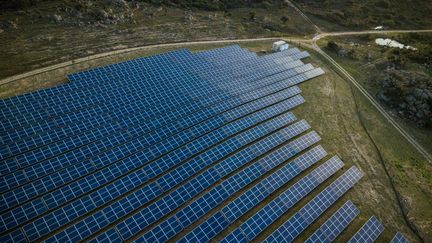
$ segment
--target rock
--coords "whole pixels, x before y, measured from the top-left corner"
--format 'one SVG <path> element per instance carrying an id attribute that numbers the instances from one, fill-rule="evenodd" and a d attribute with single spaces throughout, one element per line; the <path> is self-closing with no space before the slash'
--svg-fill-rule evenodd
<path id="1" fill-rule="evenodd" d="M 420 118 L 424 118 L 424 114 L 420 109 L 418 112 L 417 110 L 416 117 L 422 119 Z"/>
<path id="2" fill-rule="evenodd" d="M 2 28 L 7 30 L 8 29 L 18 29 L 18 25 L 13 21 L 8 20 L 6 21 L 1 21 L 0 23 L 0 27 L 2 27 Z"/>
<path id="3" fill-rule="evenodd" d="M 425 113 L 429 111 L 430 111 L 430 106 L 429 104 L 425 102 L 426 103 L 422 103 L 419 107 L 419 109 L 420 109 Z"/>
<path id="4" fill-rule="evenodd" d="M 0 34 L 4 32 L 4 30 L 2 29 L 0 29 Z"/>
<path id="5" fill-rule="evenodd" d="M 426 125 L 426 124 L 425 120 L 418 120 L 416 123 L 417 127 L 425 127 Z"/>
<path id="6" fill-rule="evenodd" d="M 412 114 L 416 113 L 417 111 L 416 107 L 412 105 L 411 105 L 409 106 L 408 107 L 408 111 L 412 112 Z"/>
<path id="7" fill-rule="evenodd" d="M 62 21 L 63 20 L 62 16 L 55 14 L 52 16 L 55 22 L 58 23 Z"/>
<path id="8" fill-rule="evenodd" d="M 410 105 L 413 105 L 415 103 L 416 99 L 413 95 L 409 95 L 405 97 L 406 102 Z"/>
<path id="9" fill-rule="evenodd" d="M 128 3 L 124 0 L 107 0 L 106 2 L 111 5 L 122 8 L 127 8 L 129 7 Z"/>
<path id="10" fill-rule="evenodd" d="M 415 88 L 413 92 L 413 95 L 417 98 L 422 98 L 423 94 L 423 90 L 418 88 Z"/>
<path id="11" fill-rule="evenodd" d="M 382 82 L 382 86 L 385 88 L 393 87 L 394 86 L 393 82 L 390 77 L 385 78 Z"/>
<path id="12" fill-rule="evenodd" d="M 340 49 L 340 51 L 339 49 L 337 53 L 338 55 L 339 56 L 344 57 L 348 56 L 348 52 L 344 49 Z"/>
<path id="13" fill-rule="evenodd" d="M 377 96 L 379 100 L 386 102 L 390 102 L 390 98 L 385 95 L 385 91 L 383 90 L 379 91 L 379 92 Z"/>
<path id="14" fill-rule="evenodd" d="M 193 21 L 193 17 L 191 12 L 187 12 L 186 14 L 185 12 L 185 21 L 188 22 L 192 22 Z"/>
<path id="15" fill-rule="evenodd" d="M 109 18 L 109 14 L 104 10 L 100 9 L 95 9 L 92 13 L 93 17 L 97 20 L 107 20 Z"/>

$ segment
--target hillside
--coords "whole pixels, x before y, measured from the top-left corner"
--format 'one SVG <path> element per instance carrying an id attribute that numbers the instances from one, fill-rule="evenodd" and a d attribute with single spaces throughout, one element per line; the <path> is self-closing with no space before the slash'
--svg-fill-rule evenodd
<path id="1" fill-rule="evenodd" d="M 9 57 L 0 60 L 0 78 L 2 78 L 77 58 L 107 51 L 151 44 L 179 42 L 198 40 L 211 40 L 258 37 L 262 37 L 290 35 L 304 35 L 313 32 L 313 28 L 293 9 L 280 1 L 175 1 L 159 0 L 137 1 L 111 0 L 95 0 L 85 1 L 81 0 L 31 1 L 25 1 L 1 2 L 0 23 L 0 55 Z"/>
<path id="2" fill-rule="evenodd" d="M 367 29 L 371 29 L 377 26 L 382 26 L 389 29 L 406 29 L 410 28 L 421 29 L 432 28 L 432 18 L 430 14 L 432 10 L 432 3 L 428 0 L 411 0 L 407 1 L 395 0 L 368 0 L 362 1 L 348 0 L 344 1 L 338 0 L 326 0 L 322 1 L 306 0 L 294 0 L 293 2 L 320 27 L 324 30 L 331 31 L 340 31 L 344 29 L 356 29 L 360 30 Z"/>

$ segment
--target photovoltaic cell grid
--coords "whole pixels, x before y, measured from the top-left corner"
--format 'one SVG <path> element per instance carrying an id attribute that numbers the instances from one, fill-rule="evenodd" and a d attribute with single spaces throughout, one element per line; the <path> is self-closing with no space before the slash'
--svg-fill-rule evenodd
<path id="1" fill-rule="evenodd" d="M 340 208 L 318 229 L 305 241 L 308 243 L 329 242 L 333 242 L 337 237 L 354 219 L 360 212 L 356 206 L 350 201 L 348 201 Z"/>
<path id="2" fill-rule="evenodd" d="M 392 237 L 391 243 L 408 243 L 409 241 L 399 232 L 397 232 L 393 238 Z"/>
<path id="3" fill-rule="evenodd" d="M 384 227 L 375 216 L 372 216 L 354 235 L 349 241 L 351 243 L 358 243 L 363 242 L 361 243 L 368 242 L 374 242 L 383 231 Z"/>
<path id="4" fill-rule="evenodd" d="M 248 211 L 262 202 L 267 197 L 327 155 L 323 147 L 314 145 L 321 140 L 306 121 L 298 119 L 289 111 L 304 102 L 297 84 L 323 74 L 323 70 L 301 62 L 309 54 L 296 49 L 260 56 L 234 45 L 195 53 L 182 49 L 154 56 L 141 58 L 69 75 L 70 83 L 0 101 L 1 112 L 0 163 L 0 242 L 57 241 L 77 242 L 81 240 L 98 242 L 130 240 L 152 242 L 161 242 L 171 239 L 208 214 L 208 220 L 192 229 L 180 240 L 187 241 L 211 239 Z M 253 227 L 261 218 L 252 217 L 251 225 L 244 226 L 234 237 L 252 238 L 275 219 L 344 165 L 337 157 L 333 157 L 304 177 L 279 198 L 282 211 Z M 340 195 L 332 191 L 328 196 L 335 200 Z M 295 196 L 290 194 L 300 190 L 301 194 Z"/>
<path id="5" fill-rule="evenodd" d="M 355 167 L 352 167 L 322 191 L 310 201 L 295 214 L 278 228 L 277 230 L 264 240 L 264 242 L 291 242 L 326 210 L 339 198 L 351 188 L 362 177 L 362 173 Z"/>

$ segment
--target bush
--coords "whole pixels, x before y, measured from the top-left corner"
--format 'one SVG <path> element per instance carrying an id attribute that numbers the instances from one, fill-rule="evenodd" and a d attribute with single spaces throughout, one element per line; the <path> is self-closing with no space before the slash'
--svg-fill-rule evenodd
<path id="1" fill-rule="evenodd" d="M 249 12 L 249 19 L 253 21 L 254 19 L 255 21 L 255 16 L 256 16 L 255 12 Z"/>
<path id="2" fill-rule="evenodd" d="M 387 9 L 389 7 L 389 3 L 385 1 L 379 1 L 375 3 L 375 6 L 381 8 Z"/>
<path id="3" fill-rule="evenodd" d="M 42 0 L 10 0 L 2 1 L 0 0 L 0 9 L 12 9 L 17 10 L 24 9 L 28 7 L 37 5 Z"/>
<path id="4" fill-rule="evenodd" d="M 289 17 L 285 16 L 282 16 L 280 19 L 284 24 L 289 20 Z"/>
<path id="5" fill-rule="evenodd" d="M 327 48 L 332 51 L 336 51 L 335 52 L 339 51 L 340 47 L 333 41 L 329 41 L 327 44 Z"/>
<path id="6" fill-rule="evenodd" d="M 201 0 L 141 0 L 139 1 L 151 3 L 151 4 L 158 5 L 174 6 L 182 8 L 193 8 L 210 11 L 215 11 L 219 10 L 222 11 L 232 9 L 245 7 L 260 8 L 268 8 L 272 6 L 280 6 L 282 1 L 276 0 L 266 0 L 268 1 L 260 0 L 250 0 L 246 1 L 242 0 L 221 0 L 217 1 Z"/>

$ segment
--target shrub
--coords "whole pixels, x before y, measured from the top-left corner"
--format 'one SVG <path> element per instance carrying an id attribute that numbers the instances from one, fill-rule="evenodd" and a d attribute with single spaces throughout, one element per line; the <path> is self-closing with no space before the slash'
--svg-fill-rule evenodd
<path id="1" fill-rule="evenodd" d="M 282 16 L 280 19 L 284 24 L 289 20 L 289 17 L 285 16 Z"/>
<path id="2" fill-rule="evenodd" d="M 336 52 L 339 51 L 340 47 L 333 41 L 329 41 L 327 44 L 327 47 L 328 49 Z"/>

